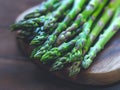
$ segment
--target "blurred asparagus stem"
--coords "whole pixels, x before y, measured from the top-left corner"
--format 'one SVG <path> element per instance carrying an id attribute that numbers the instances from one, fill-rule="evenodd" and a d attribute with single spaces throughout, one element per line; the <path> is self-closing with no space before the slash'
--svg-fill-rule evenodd
<path id="1" fill-rule="evenodd" d="M 60 6 L 61 2 L 62 1 L 56 0 L 47 0 L 46 2 L 42 2 L 39 6 L 38 9 L 35 10 L 35 11 L 28 14 L 23 18 L 26 20 L 28 19 L 40 17 L 42 15 L 48 14 L 47 13 L 52 11 L 56 9 Z"/>

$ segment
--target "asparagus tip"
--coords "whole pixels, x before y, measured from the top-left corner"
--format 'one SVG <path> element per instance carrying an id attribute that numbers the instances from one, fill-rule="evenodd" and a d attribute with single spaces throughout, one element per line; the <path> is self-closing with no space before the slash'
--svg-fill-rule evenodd
<path id="1" fill-rule="evenodd" d="M 41 61 L 44 62 L 50 60 L 51 57 L 50 57 L 49 53 L 46 53 L 41 57 Z"/>
<path id="2" fill-rule="evenodd" d="M 54 23 L 56 23 L 56 19 L 54 17 L 50 17 L 45 21 L 44 26 L 45 29 L 48 29 L 55 26 L 53 25 L 57 25 Z"/>
<path id="3" fill-rule="evenodd" d="M 69 69 L 69 77 L 71 77 L 75 76 L 79 73 L 81 69 L 80 66 L 81 62 L 80 61 L 73 63 L 73 64 Z"/>
<path id="4" fill-rule="evenodd" d="M 33 39 L 29 44 L 30 45 L 36 45 L 34 44 L 38 43 L 38 41 Z"/>
<path id="5" fill-rule="evenodd" d="M 30 58 L 34 58 L 34 56 L 36 52 L 37 51 L 33 50 L 30 56 Z"/>
<path id="6" fill-rule="evenodd" d="M 59 57 L 60 55 L 60 53 L 58 53 L 58 48 L 54 48 L 44 54 L 41 59 L 42 61 L 46 61 L 56 59 L 58 55 Z"/>
<path id="7" fill-rule="evenodd" d="M 37 58 L 41 59 L 42 55 L 43 52 L 41 51 L 39 51 L 35 53 L 33 57 L 36 58 Z"/>
<path id="8" fill-rule="evenodd" d="M 54 71 L 59 70 L 62 68 L 63 68 L 63 63 L 58 61 L 54 63 L 50 70 L 50 71 Z"/>
<path id="9" fill-rule="evenodd" d="M 82 66 L 85 70 L 86 69 L 91 65 L 92 61 L 88 56 L 85 56 L 85 58 L 83 62 L 82 61 Z"/>

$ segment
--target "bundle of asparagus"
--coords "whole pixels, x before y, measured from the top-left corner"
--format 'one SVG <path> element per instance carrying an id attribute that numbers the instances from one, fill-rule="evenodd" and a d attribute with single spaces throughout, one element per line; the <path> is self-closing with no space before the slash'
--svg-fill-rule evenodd
<path id="1" fill-rule="evenodd" d="M 92 63 L 98 52 L 100 52 L 107 43 L 115 34 L 120 28 L 120 23 L 119 25 L 120 17 L 120 1 L 118 0 L 65 0 L 47 0 L 47 1 L 41 4 L 38 10 L 33 11 L 32 13 L 28 14 L 24 17 L 24 19 L 13 25 L 12 26 L 12 31 L 19 31 L 19 38 L 23 40 L 29 38 L 29 44 L 34 46 L 35 47 L 31 55 L 31 58 L 38 59 L 43 63 L 48 63 L 49 61 L 51 66 L 50 70 L 53 71 L 60 70 L 64 70 L 65 66 L 69 68 L 69 75 L 70 77 L 78 74 L 79 73 L 81 68 L 87 69 Z M 104 30 L 103 34 L 100 33 Z M 108 22 L 111 21 L 111 23 Z M 112 20 L 110 19 L 113 18 Z"/>

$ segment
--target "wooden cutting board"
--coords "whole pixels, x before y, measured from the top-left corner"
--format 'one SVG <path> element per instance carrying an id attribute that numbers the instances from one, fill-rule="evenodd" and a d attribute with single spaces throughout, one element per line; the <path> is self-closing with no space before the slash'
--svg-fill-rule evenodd
<path id="1" fill-rule="evenodd" d="M 106 85 L 114 83 L 120 81 L 120 31 L 119 31 L 110 42 L 106 45 L 104 50 L 101 51 L 103 52 L 100 52 L 98 56 L 95 58 L 94 62 L 90 68 L 86 70 L 84 70 L 76 77 L 78 78 L 71 78 L 67 77 L 67 70 L 65 69 L 64 71 L 56 72 L 52 73 L 58 77 L 71 81 L 77 83 L 81 84 L 94 85 Z M 24 15 L 25 15 L 30 12 L 31 12 L 37 8 L 39 7 L 37 6 L 34 7 L 22 13 L 16 20 L 16 22 L 17 22 L 23 19 Z M 20 41 L 19 45 L 20 44 L 24 52 L 28 54 L 31 52 L 30 48 L 26 43 L 22 42 L 22 44 Z M 45 67 L 44 65 L 43 67 Z"/>

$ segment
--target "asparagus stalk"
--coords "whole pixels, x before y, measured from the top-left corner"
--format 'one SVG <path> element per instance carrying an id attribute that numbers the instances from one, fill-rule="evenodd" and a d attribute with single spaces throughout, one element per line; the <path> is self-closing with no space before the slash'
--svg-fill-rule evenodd
<path id="1" fill-rule="evenodd" d="M 35 37 L 31 40 L 30 45 L 34 45 L 37 46 L 43 44 L 46 39 L 47 39 L 48 35 L 48 34 L 43 31 L 42 32 L 40 28 L 38 28 L 31 34 Z M 34 34 L 33 35 L 33 33 L 34 33 Z"/>
<path id="2" fill-rule="evenodd" d="M 27 29 L 25 28 L 29 29 L 33 27 L 37 27 L 44 26 L 41 28 L 45 30 L 49 30 L 50 26 L 51 27 L 53 28 L 54 26 L 54 22 L 55 24 L 57 19 L 58 21 L 58 17 L 59 18 L 63 15 L 62 12 L 64 13 L 64 11 L 66 11 L 72 4 L 74 0 L 66 0 L 61 2 L 62 4 L 59 8 L 50 14 L 46 15 L 47 16 L 42 16 L 38 18 L 27 19 L 29 20 L 19 22 L 13 25 L 12 26 L 13 31 L 14 30 L 23 29 Z M 42 26 L 41 24 L 42 22 Z"/>
<path id="3" fill-rule="evenodd" d="M 81 56 L 82 58 L 83 56 L 86 52 L 87 52 L 94 41 L 103 29 L 113 15 L 117 7 L 119 6 L 120 2 L 119 0 L 111 0 L 109 4 L 106 8 L 103 14 L 98 22 L 93 29 L 88 37 L 86 42 L 83 48 L 81 49 L 84 50 L 80 53 L 82 53 Z M 70 76 L 72 76 L 78 74 L 80 72 L 80 68 L 81 62 L 83 59 L 79 59 L 81 60 L 74 62 L 72 66 L 71 66 L 69 70 L 70 72 Z M 77 65 L 77 66 L 74 65 L 78 64 Z"/>
<path id="4" fill-rule="evenodd" d="M 75 21 L 71 26 L 66 29 L 68 30 L 63 31 L 58 37 L 56 44 L 59 45 L 69 39 L 69 38 L 74 36 L 76 34 L 74 33 L 78 33 L 74 30 L 78 30 L 77 29 L 79 26 L 84 24 L 88 18 L 88 16 L 89 18 L 91 14 L 95 11 L 99 4 L 99 3 L 103 3 L 102 2 L 101 0 L 91 0 L 88 5 L 87 5 L 85 9 L 82 13 L 78 14 L 78 15 Z"/>
<path id="5" fill-rule="evenodd" d="M 46 39 L 45 38 L 44 36 L 36 36 L 31 42 L 32 45 L 35 45 L 40 42 Z M 77 10 L 79 4 L 80 6 L 84 4 L 86 0 L 84 1 L 80 0 L 76 0 L 74 3 L 74 9 L 72 9 L 71 13 L 74 13 L 75 11 L 76 8 Z M 69 13 L 65 14 L 67 13 L 64 14 L 67 15 Z M 48 29 L 49 26 L 51 25 L 47 26 Z M 69 17 L 74 17 L 72 16 L 71 16 Z M 45 24 L 46 24 L 46 23 L 45 22 Z M 53 28 L 52 29 L 53 31 Z M 38 39 L 38 40 L 37 41 L 37 39 Z"/>
<path id="6" fill-rule="evenodd" d="M 81 10 L 84 5 L 87 1 L 88 0 L 75 0 L 74 3 L 72 10 L 68 13 L 64 20 L 59 24 L 55 31 L 51 34 L 43 45 L 41 49 L 39 49 L 33 57 L 35 58 L 39 58 L 40 59 L 43 54 L 48 50 L 52 48 L 53 45 L 56 40 L 58 35 L 64 30 L 65 30 L 70 23 L 76 16 Z"/>
<path id="7" fill-rule="evenodd" d="M 27 14 L 24 18 L 25 19 L 23 22 L 23 26 L 22 25 L 20 21 L 17 25 L 12 25 L 12 29 L 14 26 L 14 30 L 18 30 L 19 30 L 18 36 L 18 38 L 22 39 L 29 38 L 32 36 L 33 37 L 34 36 L 32 32 L 32 31 L 37 30 L 33 28 L 35 27 L 31 27 L 33 26 L 29 24 L 31 23 L 29 22 L 33 20 L 32 18 L 36 18 L 41 16 L 42 15 L 46 13 L 47 15 L 48 11 L 52 10 L 50 11 L 52 11 L 58 7 L 61 3 L 59 0 L 47 0 L 47 1 L 42 3 L 41 5 L 40 3 L 39 9 L 38 9 L 31 13 Z M 43 21 L 43 16 L 42 16 L 40 22 L 43 23 L 44 19 Z M 32 26 L 28 29 L 29 25 Z M 26 25 L 24 25 L 26 23 L 28 22 L 28 24 Z M 29 20 L 28 21 L 24 21 L 26 20 Z M 30 31 L 25 31 L 27 30 L 29 30 Z M 38 26 L 37 24 L 36 27 Z M 21 30 L 18 29 L 23 29 Z M 31 39 L 33 39 L 32 37 Z"/>
<path id="8" fill-rule="evenodd" d="M 61 2 L 58 0 L 47 0 L 46 2 L 42 2 L 39 6 L 39 8 L 32 12 L 28 14 L 23 18 L 26 20 L 32 18 L 41 17 L 39 16 L 44 15 L 51 11 L 55 10 L 56 9 L 60 6 Z"/>
<path id="9" fill-rule="evenodd" d="M 56 62 L 52 65 L 51 71 L 59 70 L 63 68 L 65 64 L 71 63 L 71 62 L 76 61 L 77 59 L 80 59 L 81 57 L 80 55 L 81 55 L 82 51 L 78 49 L 81 48 L 81 45 L 78 45 L 81 42 L 81 37 L 83 35 L 83 33 L 81 33 L 79 35 L 80 38 L 78 38 L 78 40 L 76 41 L 76 44 L 75 47 L 72 50 L 71 52 L 68 52 L 65 56 L 61 57 L 60 58 L 57 58 Z M 85 23 L 83 28 L 83 32 L 85 30 L 87 31 L 88 29 L 90 29 L 91 24 L 92 25 L 92 23 L 90 19 L 87 23 Z M 72 55 L 72 54 L 74 54 Z M 78 56 L 76 57 L 76 56 Z M 88 24 L 89 23 L 89 24 Z M 82 37 L 83 38 L 83 37 Z M 82 39 L 83 40 L 83 39 Z M 83 41 L 84 42 L 84 41 Z M 84 44 L 84 43 L 83 43 Z M 79 58 L 78 58 L 79 57 Z"/>
<path id="10" fill-rule="evenodd" d="M 62 56 L 68 52 L 73 48 L 78 37 L 76 37 L 76 38 L 66 43 L 64 43 L 57 47 L 55 47 L 48 51 L 42 56 L 41 61 L 44 62 L 49 62 L 50 60 L 54 60 Z"/>
<path id="11" fill-rule="evenodd" d="M 59 70 L 63 68 L 65 64 L 70 63 L 77 60 L 81 58 L 82 51 L 82 47 L 83 47 L 86 41 L 87 36 L 88 38 L 88 34 L 89 34 L 93 23 L 96 19 L 99 14 L 106 4 L 107 2 L 107 0 L 104 0 L 100 5 L 97 10 L 96 10 L 85 24 L 84 24 L 82 29 L 84 30 L 79 34 L 79 37 L 77 41 L 76 40 L 76 45 L 75 46 L 71 52 L 66 54 L 66 55 L 62 57 L 57 59 L 55 63 L 53 64 L 51 69 L 52 71 L 57 70 Z"/>
<path id="12" fill-rule="evenodd" d="M 28 30 L 30 31 L 26 30 L 21 30 L 17 31 L 17 35 L 19 36 L 16 36 L 20 39 L 24 40 L 25 39 L 30 41 L 29 44 L 33 38 L 34 39 L 35 36 L 38 35 L 36 36 L 40 35 L 44 36 L 44 39 L 46 37 L 46 33 L 43 31 L 41 31 L 41 29 L 39 27 L 33 30 Z M 32 31 L 34 32 L 31 32 Z M 31 37 L 32 37 L 32 38 L 31 39 Z M 36 39 L 37 39 L 37 38 L 36 37 Z M 34 42 L 35 42 L 35 41 L 34 40 Z M 39 43 L 39 42 L 38 41 L 38 43 Z"/>
<path id="13" fill-rule="evenodd" d="M 31 42 L 30 42 L 30 45 L 35 45 L 36 46 L 36 45 L 40 45 L 43 44 L 44 41 L 47 39 L 48 36 L 48 37 L 51 31 L 51 29 L 53 29 L 56 28 L 58 26 L 58 23 L 56 23 L 54 24 L 55 27 L 49 29 L 49 32 L 44 31 L 44 29 L 42 29 L 42 26 L 41 27 L 37 27 L 36 29 L 29 29 L 29 30 L 24 30 L 23 28 L 22 30 L 19 30 L 19 35 L 18 35 L 20 39 L 25 39 L 25 38 L 29 38 L 29 39 Z M 60 18 L 60 20 L 57 21 L 59 22 L 64 19 L 63 19 L 68 14 L 69 10 L 64 13 L 63 16 Z M 33 38 L 30 38 L 32 36 Z M 42 22 L 42 21 L 41 21 Z M 29 34 L 28 34 L 29 33 Z M 44 34 L 43 34 L 44 33 Z M 31 40 L 32 40 L 32 41 Z"/>
<path id="14" fill-rule="evenodd" d="M 99 39 L 94 46 L 90 48 L 90 50 L 87 55 L 86 54 L 82 63 L 82 67 L 86 69 L 92 64 L 93 60 L 96 56 L 98 53 L 99 52 L 101 51 L 108 42 L 115 34 L 120 28 L 120 22 L 119 24 L 120 18 L 120 7 L 119 7 L 116 13 L 117 13 L 117 15 L 111 23 L 109 27 L 104 31 L 104 33 L 99 36 Z"/>
<path id="15" fill-rule="evenodd" d="M 60 10 L 59 12 L 55 12 L 55 15 L 53 15 L 48 21 L 45 22 L 43 27 L 46 30 L 50 28 L 53 30 L 55 29 L 53 27 L 56 21 L 58 20 L 55 17 L 58 17 L 58 15 L 60 15 L 60 14 L 62 11 Z M 82 0 L 76 0 L 74 1 L 74 8 L 71 10 L 70 15 L 68 15 L 69 16 L 68 19 L 71 18 L 75 17 L 75 15 L 72 14 L 75 13 L 79 12 L 79 10 L 81 10 L 81 8 L 79 8 L 81 6 L 86 2 L 86 0 L 85 1 L 82 1 Z M 56 13 L 58 13 L 57 15 Z M 79 7 L 78 6 L 79 5 Z M 55 16 L 53 17 L 53 16 Z M 65 6 L 65 5 L 64 5 Z M 76 11 L 75 11 L 76 10 Z M 60 12 L 61 11 L 61 12 Z M 52 31 L 51 32 L 52 32 Z"/>
<path id="16" fill-rule="evenodd" d="M 54 29 L 55 28 L 53 28 L 58 19 L 64 14 L 61 14 L 65 12 L 63 11 L 65 11 L 73 4 L 74 0 L 63 0 L 61 6 L 57 9 L 59 10 L 57 10 L 50 15 L 48 15 L 49 19 L 44 22 L 43 29 L 45 30 L 49 30 L 49 28 L 51 28 L 53 32 Z"/>
<path id="17" fill-rule="evenodd" d="M 46 41 L 50 33 L 46 32 L 42 29 L 41 28 L 43 27 L 39 28 L 33 32 L 35 32 L 36 37 L 35 35 L 34 40 L 33 38 L 30 44 L 31 45 L 39 45 L 43 44 L 44 41 L 45 43 L 45 39 Z M 59 19 L 63 19 L 64 15 L 65 16 L 68 14 L 69 10 L 68 11 L 64 13 L 63 17 L 62 17 Z M 58 25 L 56 22 L 54 26 L 56 25 L 57 26 L 52 28 L 53 29 L 55 29 Z M 51 33 L 51 27 L 49 30 Z M 37 33 L 40 33 L 36 35 L 36 32 L 37 30 Z M 32 34 L 33 36 L 34 34 L 34 33 Z M 60 22 L 60 21 L 59 20 L 59 22 Z M 41 33 L 42 33 L 42 34 L 41 35 Z"/>
<path id="18" fill-rule="evenodd" d="M 20 29 L 28 32 L 25 33 L 31 32 L 30 35 L 28 36 L 32 35 L 33 33 L 32 32 L 35 32 L 33 31 L 37 29 L 35 28 L 42 28 L 40 29 L 45 31 L 43 32 L 50 34 L 54 28 L 56 28 L 58 24 L 57 25 L 57 21 L 55 24 L 52 24 L 52 21 L 51 24 L 46 23 L 48 24 L 45 23 L 50 20 L 50 22 L 52 18 L 53 23 L 55 20 L 53 20 L 53 17 L 48 17 L 54 15 L 59 15 L 60 17 L 59 12 L 62 11 L 67 10 L 65 9 L 69 7 L 65 6 L 65 4 L 69 6 L 70 6 L 71 3 L 72 5 L 73 0 L 69 1 L 71 2 L 66 1 L 62 1 L 63 4 L 64 2 L 64 4 L 60 6 L 57 10 L 52 13 L 47 15 L 48 16 L 42 16 L 38 18 L 33 18 L 26 20 L 21 21 L 13 25 L 12 24 L 12 28 L 13 32 L 15 30 L 20 30 Z M 47 35 L 41 35 L 43 36 L 38 35 L 40 36 L 36 36 L 33 40 L 31 44 L 39 44 L 34 42 L 36 42 L 36 37 L 38 38 L 39 37 L 38 41 L 41 42 L 45 41 L 47 37 L 44 37 Z M 25 37 L 29 37 L 27 36 L 29 35 L 25 36 L 26 35 L 24 32 L 24 35 L 21 33 L 23 35 L 19 37 L 22 37 L 22 39 L 27 38 Z M 61 18 L 63 18 L 63 16 L 65 16 L 68 12 L 69 11 L 65 12 L 66 13 L 62 14 Z M 45 24 L 47 28 L 44 27 Z M 45 29 L 47 29 L 48 28 L 47 32 Z M 53 28 L 50 28 L 51 27 Z"/>
<path id="19" fill-rule="evenodd" d="M 90 34 L 87 41 L 86 45 L 84 47 L 84 53 L 86 53 L 87 52 L 89 48 L 97 37 L 103 29 L 108 22 L 110 20 L 118 6 L 119 6 L 120 1 L 116 0 L 111 0 L 111 1 L 107 7 L 106 8 L 102 16 L 98 22 L 95 26 L 91 33 Z"/>
<path id="20" fill-rule="evenodd" d="M 38 20 L 38 24 L 33 22 L 32 20 L 34 19 L 30 19 L 28 20 L 22 21 L 22 25 L 20 21 L 19 23 L 21 24 L 16 24 L 12 25 L 12 29 L 13 27 L 15 28 L 11 30 L 15 31 L 13 30 L 19 30 L 18 33 L 18 38 L 24 40 L 24 39 L 29 40 L 29 43 L 35 36 L 36 35 L 41 35 L 45 37 L 46 35 L 42 33 L 47 33 L 43 31 L 42 31 L 41 27 L 39 26 L 43 24 L 44 20 L 42 17 L 44 17 L 43 15 L 41 18 L 40 22 L 41 21 L 40 23 Z M 36 25 L 36 27 L 32 27 L 32 24 L 36 24 L 34 26 Z M 39 32 L 36 33 L 36 29 L 38 31 L 39 29 Z M 27 23 L 27 24 L 24 23 L 28 22 Z M 37 27 L 38 26 L 40 27 Z M 28 29 L 28 27 L 29 27 L 29 28 Z M 43 38 L 43 37 L 42 36 L 42 38 Z M 42 39 L 42 41 L 43 41 L 43 40 Z"/>
<path id="21" fill-rule="evenodd" d="M 23 30 L 27 31 L 34 30 L 34 28 L 41 27 L 39 26 L 43 25 L 44 21 L 48 19 L 49 18 L 44 17 L 46 16 L 42 16 L 39 18 L 34 18 L 26 20 L 23 20 L 15 24 L 14 24 L 11 26 L 12 30 L 13 31 L 22 29 L 20 30 Z"/>

